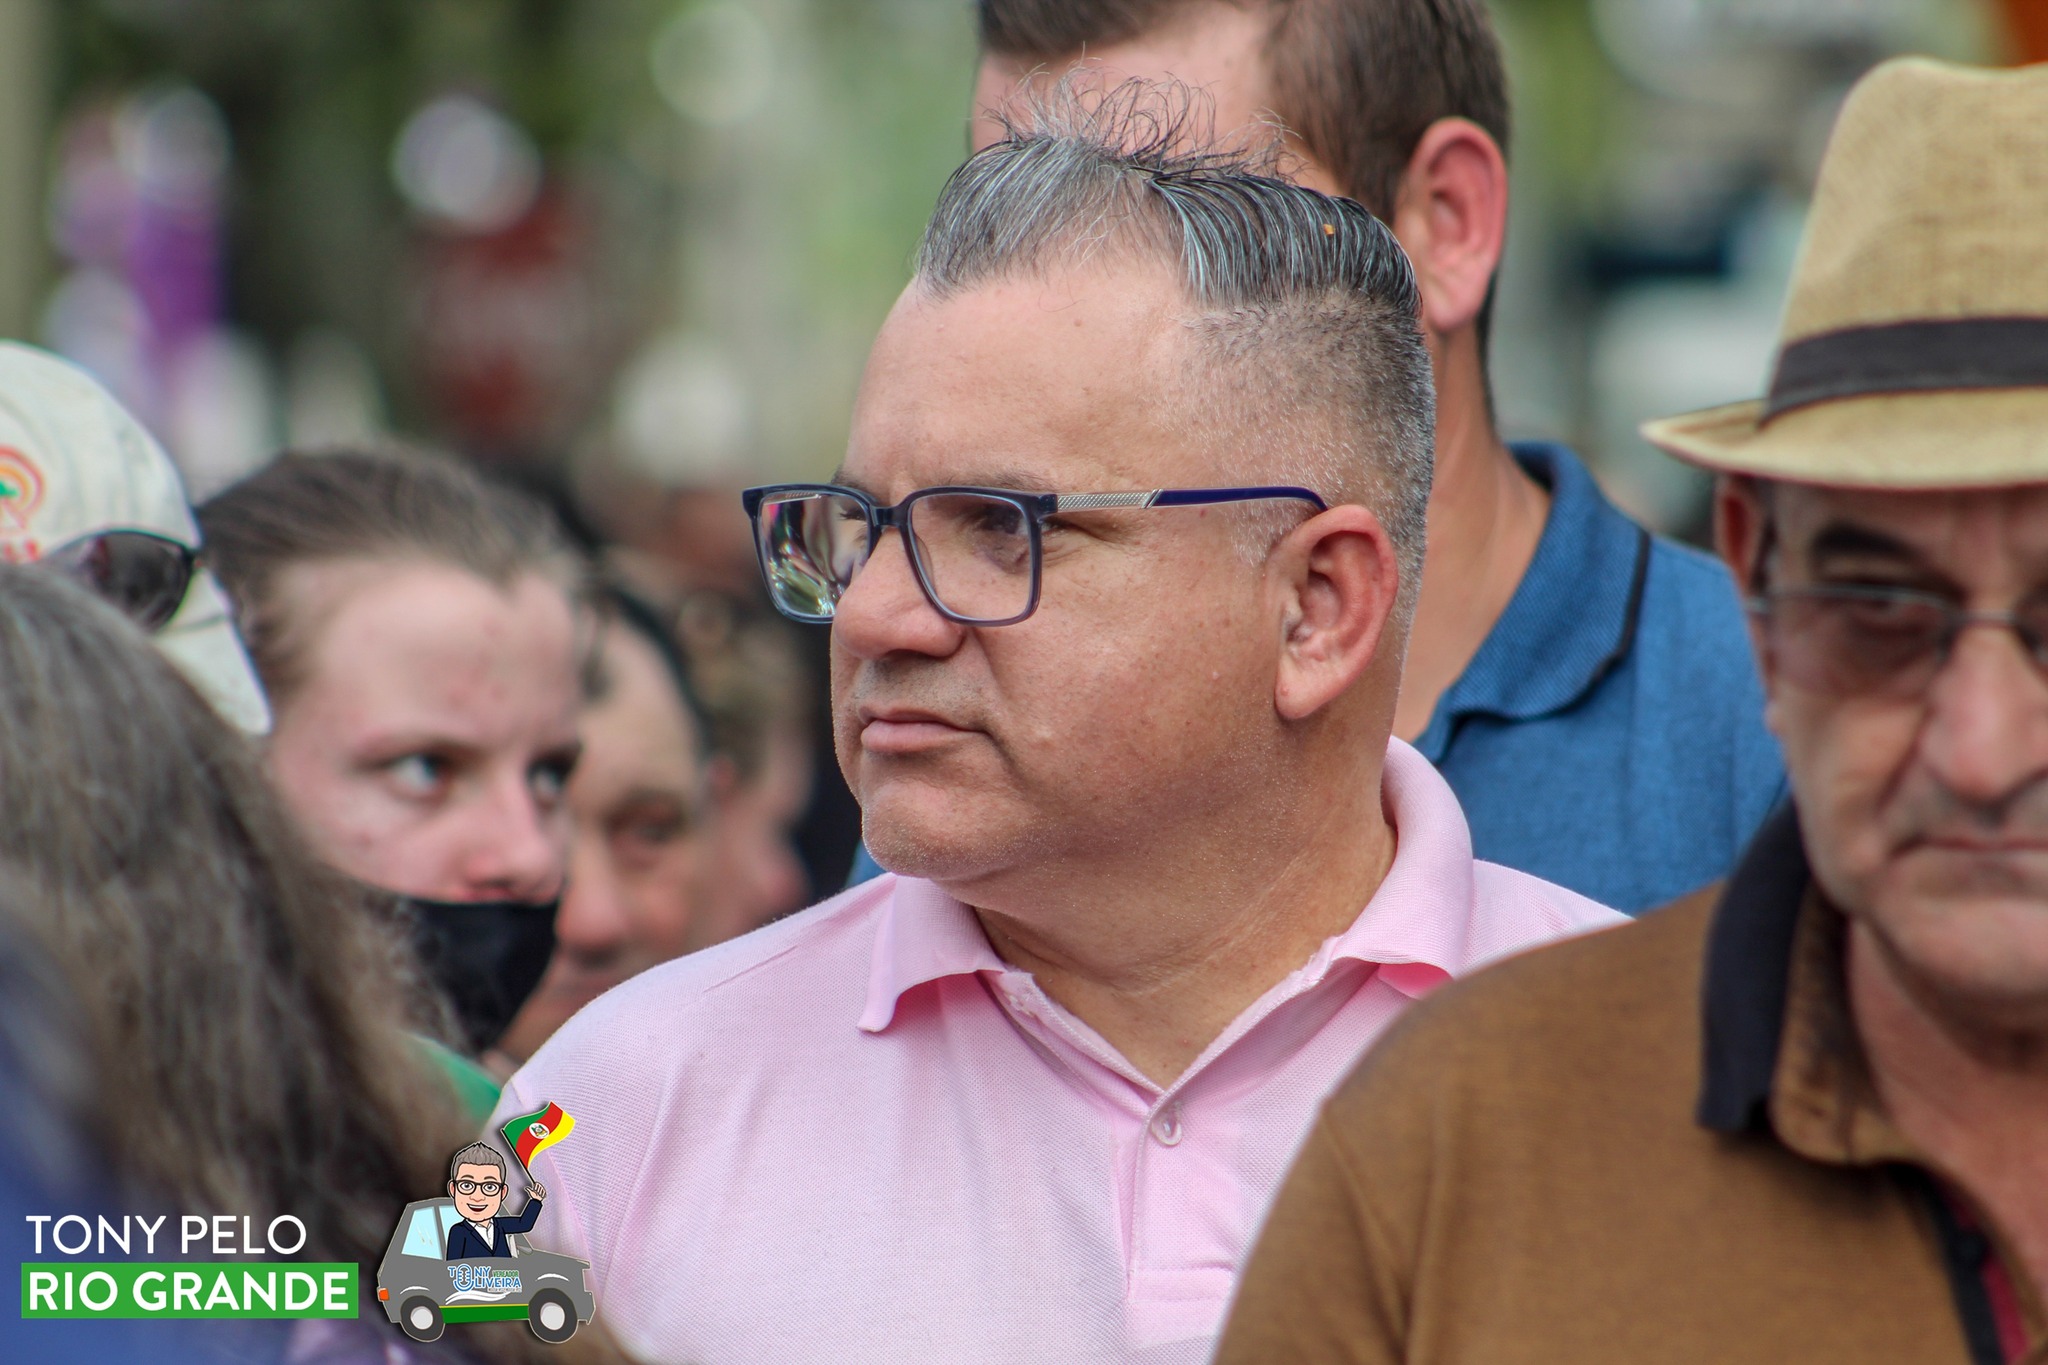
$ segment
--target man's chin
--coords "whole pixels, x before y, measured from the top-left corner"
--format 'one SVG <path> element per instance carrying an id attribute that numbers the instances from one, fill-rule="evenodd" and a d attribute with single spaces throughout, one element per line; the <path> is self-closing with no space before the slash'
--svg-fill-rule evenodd
<path id="1" fill-rule="evenodd" d="M 1957 886 L 1914 877 L 1914 885 L 1890 888 L 1866 911 L 1891 954 L 1907 974 L 1952 1001 L 1976 1000 L 1982 1008 L 1998 1013 L 2016 1009 L 2048 1015 L 2048 897 L 2025 886 Z"/>
<path id="2" fill-rule="evenodd" d="M 880 866 L 899 875 L 942 883 L 969 880 L 987 872 L 987 860 L 982 850 L 972 847 L 962 847 L 950 841 L 912 835 L 899 831 L 887 835 L 865 837 L 869 852 Z"/>
<path id="3" fill-rule="evenodd" d="M 1005 839 L 998 822 L 976 819 L 965 805 L 942 811 L 885 801 L 864 806 L 863 835 L 867 848 L 879 865 L 901 875 L 944 883 L 970 881 L 988 874 L 1004 862 L 1003 849 L 1014 841 Z"/>

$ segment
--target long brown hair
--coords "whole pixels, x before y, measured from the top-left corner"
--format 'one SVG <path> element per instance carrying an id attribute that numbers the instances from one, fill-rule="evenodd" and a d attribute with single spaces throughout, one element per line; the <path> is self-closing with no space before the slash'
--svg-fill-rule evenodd
<path id="1" fill-rule="evenodd" d="M 0 565 L 0 819 L 0 865 L 29 893 L 4 899 L 33 922 L 16 926 L 40 944 L 76 991 L 77 1014 L 96 1068 L 95 1137 L 122 1180 L 187 1212 L 298 1216 L 309 1233 L 302 1257 L 359 1263 L 370 1278 L 406 1202 L 440 1193 L 445 1156 L 474 1135 L 452 1089 L 402 1023 L 406 1004 L 387 943 L 354 890 L 307 851 L 266 783 L 254 750 L 115 611 L 47 571 Z M 499 1336 L 488 1354 L 522 1358 L 531 1344 Z"/>

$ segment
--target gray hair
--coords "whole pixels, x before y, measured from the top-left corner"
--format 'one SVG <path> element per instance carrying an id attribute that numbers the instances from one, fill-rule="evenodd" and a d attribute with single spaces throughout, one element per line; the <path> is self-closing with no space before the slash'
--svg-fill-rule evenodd
<path id="1" fill-rule="evenodd" d="M 468 1165 L 493 1168 L 500 1172 L 501 1178 L 506 1170 L 506 1158 L 495 1148 L 488 1143 L 474 1142 L 457 1151 L 451 1159 L 449 1167 L 449 1181 L 454 1181 L 461 1166 Z"/>
<path id="2" fill-rule="evenodd" d="M 1174 264 L 1194 313 L 1186 320 L 1193 338 L 1183 411 L 1191 433 L 1231 432 L 1261 456 L 1260 480 L 1310 486 L 1330 503 L 1361 502 L 1378 515 L 1399 557 L 1402 578 L 1398 614 L 1405 622 L 1419 590 L 1434 453 L 1434 392 L 1430 360 L 1419 329 L 1420 293 L 1410 263 L 1390 231 L 1362 206 L 1269 175 L 1274 157 L 1210 145 L 1200 98 L 1178 84 L 1131 81 L 1095 95 L 1063 81 L 1025 94 L 1022 114 L 1005 117 L 1005 136 L 958 168 L 940 195 L 917 252 L 916 281 L 929 297 L 943 299 L 988 283 L 1084 265 L 1103 251 L 1120 250 Z M 1246 549 L 1259 558 L 1291 521 L 1264 514 Z"/>

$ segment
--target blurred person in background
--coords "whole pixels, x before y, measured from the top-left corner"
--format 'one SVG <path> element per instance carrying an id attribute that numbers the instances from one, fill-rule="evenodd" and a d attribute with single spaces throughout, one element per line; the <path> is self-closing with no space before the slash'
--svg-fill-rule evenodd
<path id="1" fill-rule="evenodd" d="M 678 629 L 688 645 L 693 678 L 707 717 L 713 754 L 709 770 L 716 834 L 709 842 L 699 902 L 708 927 L 723 938 L 751 929 L 803 906 L 811 889 L 793 834 L 811 799 L 815 780 L 814 689 L 787 623 L 777 618 L 760 619 L 721 594 L 697 593 L 687 598 L 677 614 Z"/>
<path id="2" fill-rule="evenodd" d="M 583 601 L 584 565 L 544 507 L 446 458 L 398 451 L 339 450 L 321 454 L 288 454 L 210 499 L 198 510 L 201 527 L 275 711 L 265 758 L 273 783 L 317 851 L 347 876 L 399 898 L 472 1055 L 494 1046 L 547 968 L 569 852 L 570 816 L 563 795 L 579 751 L 578 726 L 591 628 Z"/>
<path id="3" fill-rule="evenodd" d="M 1728 880 L 1615 932 L 1541 951 L 1444 992 L 1363 1062 L 1312 1128 L 1250 1261 L 1219 1365 L 1613 1365 L 1796 1361 L 1809 1365 L 2016 1365 L 2048 1359 L 2048 256 L 2048 66 L 1989 72 L 1909 58 L 1880 65 L 1851 91 L 1826 149 L 1765 397 L 1650 423 L 1643 433 L 1668 451 L 1717 472 L 1716 539 L 1743 591 L 1794 798 L 1765 824 Z"/>
<path id="4" fill-rule="evenodd" d="M 271 722 L 268 707 L 215 576 L 206 568 L 198 531 L 175 467 L 155 439 L 94 379 L 73 365 L 27 345 L 0 341 L 0 562 L 39 562 L 72 578 L 135 621 L 228 720 L 258 734 Z"/>
<path id="5" fill-rule="evenodd" d="M 1785 789 L 1781 758 L 1761 719 L 1761 692 L 1726 572 L 1709 557 L 1649 533 L 1609 503 L 1573 453 L 1556 444 L 1504 444 L 1496 431 L 1485 359 L 1494 283 L 1507 223 L 1509 98 L 1499 45 L 1480 0 L 977 0 L 982 52 L 974 97 L 973 146 L 1002 137 L 1000 113 L 1079 61 L 1083 80 L 1176 77 L 1211 102 L 1223 144 L 1280 144 L 1283 171 L 1311 187 L 1357 199 L 1391 228 L 1416 267 L 1437 391 L 1437 444 L 1426 562 L 1394 729 L 1443 771 L 1466 810 L 1477 856 L 1524 870 L 1635 914 L 1720 877 Z"/>
<path id="6" fill-rule="evenodd" d="M 358 890 L 312 857 L 266 781 L 256 751 L 111 608 L 41 569 L 0 566 L 0 692 L 9 702 L 0 733 L 0 936 L 47 957 L 68 1013 L 86 1079 L 41 1086 L 69 1106 L 79 1135 L 107 1164 L 92 1176 L 102 1206 L 250 1217 L 257 1227 L 286 1212 L 305 1224 L 303 1259 L 354 1262 L 369 1286 L 404 1204 L 440 1189 L 445 1154 L 474 1132 L 432 1064 L 402 1028 L 390 939 L 377 933 Z M 545 1353 L 518 1328 L 428 1350 L 401 1342 L 371 1299 L 359 1321 L 235 1324 L 238 1359 L 357 1362 L 418 1359 L 539 1360 Z M 38 1049 L 37 1065 L 56 1065 L 61 1046 Z M 584 1350 L 605 1359 L 604 1342 L 594 1337 Z M 10 1168 L 35 1154 L 10 1148 Z"/>
<path id="7" fill-rule="evenodd" d="M 722 837 L 742 876 L 757 883 L 754 901 L 782 913 L 843 887 L 858 845 L 859 812 L 837 769 L 830 742 L 827 652 L 823 638 L 792 630 L 770 610 L 761 590 L 758 560 L 739 499 L 739 480 L 673 485 L 603 449 L 579 468 L 578 502 L 615 543 L 605 558 L 641 594 L 673 611 L 716 729 L 727 736 L 712 747 L 732 764 L 714 764 L 712 775 L 721 806 L 753 805 L 752 817 L 739 820 L 737 838 L 754 835 L 751 854 Z"/>
<path id="8" fill-rule="evenodd" d="M 679 644 L 658 610 L 623 589 L 607 586 L 601 593 L 605 614 L 595 661 L 592 695 L 581 719 L 582 752 L 566 793 L 574 828 L 567 886 L 556 921 L 556 946 L 546 974 L 497 1046 L 513 1061 L 522 1061 L 579 1008 L 606 990 L 653 965 L 744 932 L 761 920 L 720 921 L 705 902 L 712 880 L 708 867 L 719 835 L 712 818 L 706 732 Z"/>
<path id="9" fill-rule="evenodd" d="M 539 1232 L 593 1263 L 609 1325 L 630 1348 L 658 1362 L 1204 1361 L 1264 1203 L 1328 1087 L 1412 999 L 1491 957 L 1620 919 L 1572 892 L 1474 859 L 1456 800 L 1430 765 L 1389 734 L 1427 514 L 1431 389 L 1413 276 L 1391 235 L 1358 207 L 1183 147 L 1172 138 L 1171 100 L 1141 89 L 1113 108 L 1064 107 L 958 170 L 936 205 L 909 284 L 873 344 L 839 483 L 750 489 L 766 579 L 787 614 L 831 626 L 836 743 L 879 851 L 905 869 L 734 941 L 648 971 L 580 1012 L 506 1085 L 503 1115 L 546 1098 L 578 1116 L 577 1138 L 535 1158 L 551 1194 Z M 1285 440 L 1256 438 L 1273 409 L 1296 415 Z"/>

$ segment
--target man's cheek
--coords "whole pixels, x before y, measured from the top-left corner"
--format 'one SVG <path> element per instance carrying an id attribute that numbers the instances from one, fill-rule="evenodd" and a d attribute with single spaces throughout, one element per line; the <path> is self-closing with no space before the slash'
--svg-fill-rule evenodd
<path id="1" fill-rule="evenodd" d="M 1898 837 L 1896 803 L 1901 799 L 1903 770 L 1910 750 L 1910 736 L 1893 733 L 1895 726 L 1845 721 L 1823 729 L 1820 744 L 1803 758 L 1803 773 L 1795 772 L 1802 821 L 1817 867 L 1825 872 L 1824 881 L 1839 900 L 1866 904 L 1890 872 Z"/>

